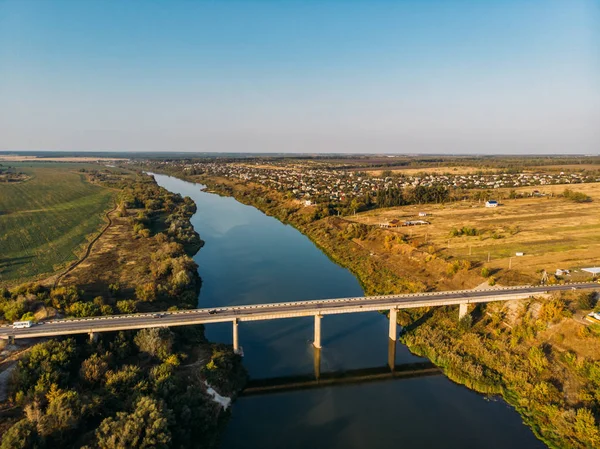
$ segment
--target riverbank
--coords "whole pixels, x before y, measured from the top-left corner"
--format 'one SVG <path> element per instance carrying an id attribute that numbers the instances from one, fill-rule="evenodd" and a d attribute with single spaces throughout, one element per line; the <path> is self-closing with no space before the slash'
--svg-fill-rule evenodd
<path id="1" fill-rule="evenodd" d="M 427 357 L 443 369 L 449 378 L 483 393 L 498 394 L 517 409 L 525 421 L 544 442 L 552 447 L 598 447 L 600 441 L 595 415 L 599 407 L 594 392 L 598 386 L 596 375 L 598 340 L 593 331 L 580 324 L 574 326 L 568 315 L 580 306 L 580 299 L 575 293 L 546 301 L 535 300 L 508 305 L 491 304 L 472 310 L 472 321 L 461 322 L 457 327 L 457 311 L 452 309 L 422 310 L 399 314 L 399 323 L 408 326 L 403 341 L 413 352 Z M 224 179 L 185 178 L 190 181 L 201 182 L 211 191 L 235 198 L 285 222 L 293 225 L 312 240 L 336 262 L 351 269 L 361 280 L 367 294 L 386 293 L 427 289 L 470 288 L 485 280 L 475 267 L 454 264 L 434 255 L 417 251 L 410 243 L 392 237 L 384 230 L 360 225 L 340 217 L 329 217 L 318 220 L 309 217 L 307 209 L 278 193 Z"/>
<path id="2" fill-rule="evenodd" d="M 229 416 L 228 403 L 237 396 L 248 377 L 239 358 L 229 346 L 208 342 L 202 326 L 168 329 L 149 329 L 100 335 L 91 341 L 84 337 L 48 340 L 33 346 L 18 362 L 11 377 L 9 393 L 11 415 L 2 415 L 0 426 L 3 436 L 1 447 L 28 447 L 34 444 L 65 447 L 110 447 L 114 443 L 129 447 L 136 441 L 148 445 L 158 441 L 165 447 L 194 447 L 199 444 L 214 448 Z M 197 212 L 195 202 L 159 187 L 149 175 L 131 178 L 106 178 L 98 181 L 119 186 L 119 205 L 107 230 L 101 235 L 85 260 L 66 275 L 56 287 L 31 284 L 0 293 L 0 312 L 5 320 L 46 318 L 57 315 L 86 316 L 196 307 L 201 284 L 198 267 L 192 258 L 203 244 L 189 219 Z"/>

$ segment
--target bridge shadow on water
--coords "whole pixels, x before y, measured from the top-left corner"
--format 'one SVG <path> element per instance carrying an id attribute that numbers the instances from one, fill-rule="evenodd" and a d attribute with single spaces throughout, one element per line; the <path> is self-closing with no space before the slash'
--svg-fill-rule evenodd
<path id="1" fill-rule="evenodd" d="M 251 379 L 240 396 L 252 396 L 328 387 L 386 381 L 396 379 L 403 379 L 436 375 L 441 374 L 441 370 L 432 363 L 428 361 L 400 364 L 395 365 L 395 342 L 390 341 L 388 355 L 388 365 L 332 372 L 321 373 L 321 349 L 314 348 L 314 373 L 258 379 Z"/>

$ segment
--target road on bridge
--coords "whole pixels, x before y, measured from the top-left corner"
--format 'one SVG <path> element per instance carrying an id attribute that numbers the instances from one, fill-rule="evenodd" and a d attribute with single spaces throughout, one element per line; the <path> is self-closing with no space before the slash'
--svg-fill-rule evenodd
<path id="1" fill-rule="evenodd" d="M 207 309 L 197 309 L 155 313 L 145 313 L 73 319 L 54 320 L 36 323 L 32 327 L 15 329 L 10 325 L 0 326 L 0 338 L 30 338 L 127 330 L 135 329 L 217 323 L 279 319 L 307 316 L 319 316 L 335 314 L 433 306 L 465 304 L 523 299 L 533 295 L 575 289 L 600 289 L 599 283 L 575 283 L 566 285 L 505 287 L 481 290 L 470 290 L 346 298 L 236 306 Z"/>

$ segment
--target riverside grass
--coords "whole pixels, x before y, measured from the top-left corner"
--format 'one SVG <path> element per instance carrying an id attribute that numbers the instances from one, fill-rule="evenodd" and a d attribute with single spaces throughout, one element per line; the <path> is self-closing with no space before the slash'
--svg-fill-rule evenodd
<path id="1" fill-rule="evenodd" d="M 115 193 L 111 190 L 88 182 L 84 173 L 78 172 L 83 166 L 68 164 L 31 163 L 17 168 L 32 177 L 24 182 L 0 184 L 0 285 L 17 283 L 50 274 L 58 268 L 75 259 L 76 253 L 87 241 L 89 236 L 99 230 L 104 222 L 104 214 L 113 204 Z"/>

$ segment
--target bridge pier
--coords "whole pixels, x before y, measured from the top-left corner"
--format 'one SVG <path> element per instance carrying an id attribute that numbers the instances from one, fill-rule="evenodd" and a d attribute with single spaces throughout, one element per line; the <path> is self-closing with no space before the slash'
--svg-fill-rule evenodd
<path id="1" fill-rule="evenodd" d="M 466 303 L 462 303 L 460 304 L 459 305 L 459 320 L 460 320 L 468 314 L 468 304 Z"/>
<path id="2" fill-rule="evenodd" d="M 91 331 L 89 333 L 89 339 L 91 343 L 93 343 L 97 342 L 99 336 L 98 333 Z"/>
<path id="3" fill-rule="evenodd" d="M 233 347 L 234 353 L 239 354 L 241 353 L 239 345 L 238 321 L 238 320 L 236 319 L 232 321 L 233 327 Z"/>
<path id="4" fill-rule="evenodd" d="M 397 316 L 398 310 L 394 308 L 393 308 L 389 310 L 389 337 L 391 340 L 396 341 L 397 339 Z"/>
<path id="5" fill-rule="evenodd" d="M 321 349 L 321 322 L 322 316 L 320 315 L 315 315 L 314 318 L 314 340 L 313 344 L 315 348 L 320 349 Z"/>

